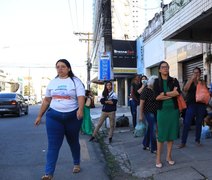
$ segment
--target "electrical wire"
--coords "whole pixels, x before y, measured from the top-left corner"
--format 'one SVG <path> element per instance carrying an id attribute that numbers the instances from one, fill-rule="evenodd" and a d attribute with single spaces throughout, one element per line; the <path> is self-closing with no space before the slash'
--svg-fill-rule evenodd
<path id="1" fill-rule="evenodd" d="M 116 11 L 114 7 L 113 8 L 115 13 L 117 17 L 119 23 L 121 27 L 123 33 L 123 28 L 121 24 L 120 20 Z M 127 41 L 132 51 L 133 50 L 134 50 L 132 46 L 129 41 L 128 39 Z"/>
<path id="2" fill-rule="evenodd" d="M 75 0 L 75 5 L 76 11 L 75 9 L 76 15 L 76 17 L 77 29 L 79 29 L 78 22 L 78 14 L 77 5 L 77 1 Z"/>
<path id="3" fill-rule="evenodd" d="M 73 29 L 75 29 L 74 26 L 72 15 L 71 7 L 70 2 L 70 0 L 68 0 L 69 11 L 71 20 L 71 22 Z"/>
<path id="4" fill-rule="evenodd" d="M 85 20 L 84 16 L 85 18 L 84 11 L 85 11 L 84 6 L 84 0 L 83 1 L 83 24 L 82 28 L 84 32 L 85 22 L 84 20 Z"/>

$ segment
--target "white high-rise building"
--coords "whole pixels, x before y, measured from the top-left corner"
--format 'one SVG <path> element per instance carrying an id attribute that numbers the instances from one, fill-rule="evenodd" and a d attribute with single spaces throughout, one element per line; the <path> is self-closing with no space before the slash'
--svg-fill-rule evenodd
<path id="1" fill-rule="evenodd" d="M 144 30 L 148 25 L 149 20 L 150 20 L 154 17 L 155 13 L 159 13 L 161 10 L 161 3 L 167 4 L 168 3 L 172 1 L 170 0 L 111 0 L 111 13 L 112 19 L 111 17 L 112 25 L 112 39 L 133 40 L 137 39 L 143 32 Z"/>
<path id="2" fill-rule="evenodd" d="M 113 39 L 134 40 L 141 35 L 144 29 L 148 24 L 148 22 L 154 15 L 154 13 L 160 11 L 160 6 L 161 0 L 122 0 L 116 1 L 118 0 L 113 0 L 111 1 L 112 31 L 112 37 Z"/>
<path id="3" fill-rule="evenodd" d="M 111 17 L 112 25 L 112 39 L 132 40 L 135 40 L 141 33 L 141 15 L 142 17 L 140 6 L 141 8 L 141 0 L 121 0 L 119 1 L 115 0 L 111 0 L 111 13 L 112 19 Z"/>

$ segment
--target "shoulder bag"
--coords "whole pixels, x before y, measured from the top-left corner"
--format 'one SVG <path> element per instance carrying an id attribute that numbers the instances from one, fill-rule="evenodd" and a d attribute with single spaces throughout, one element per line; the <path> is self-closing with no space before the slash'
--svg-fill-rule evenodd
<path id="1" fill-rule="evenodd" d="M 188 108 L 187 107 L 186 102 L 185 101 L 182 95 L 183 94 L 181 94 L 177 96 L 178 108 L 181 113 L 184 109 Z"/>
<path id="2" fill-rule="evenodd" d="M 205 84 L 206 83 L 204 83 L 200 81 L 199 81 L 196 88 L 196 102 L 203 103 L 207 105 L 209 103 L 210 97 L 210 93 L 208 89 Z"/>

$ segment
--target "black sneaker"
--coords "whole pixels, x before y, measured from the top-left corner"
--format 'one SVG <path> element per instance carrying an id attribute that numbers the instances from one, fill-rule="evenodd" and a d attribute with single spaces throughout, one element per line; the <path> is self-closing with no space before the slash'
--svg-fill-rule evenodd
<path id="1" fill-rule="evenodd" d="M 156 154 L 158 152 L 155 150 L 152 151 L 151 149 L 151 153 Z"/>
<path id="2" fill-rule="evenodd" d="M 145 147 L 144 145 L 143 150 L 150 150 L 150 148 L 149 147 Z"/>

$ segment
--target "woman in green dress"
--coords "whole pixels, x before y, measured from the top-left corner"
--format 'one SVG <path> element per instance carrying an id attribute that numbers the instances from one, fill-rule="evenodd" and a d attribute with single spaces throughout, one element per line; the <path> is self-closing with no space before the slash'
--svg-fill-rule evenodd
<path id="1" fill-rule="evenodd" d="M 91 91 L 87 90 L 86 90 L 85 94 L 85 98 L 84 113 L 83 120 L 81 128 L 81 132 L 88 135 L 92 135 L 93 132 L 92 127 L 92 123 L 90 114 L 90 110 L 92 103 L 92 101 L 94 101 Z"/>
<path id="2" fill-rule="evenodd" d="M 154 85 L 154 89 L 156 97 L 156 99 L 159 103 L 159 106 L 157 112 L 157 150 L 156 163 L 156 167 L 160 168 L 162 167 L 161 156 L 163 146 L 164 142 L 167 142 L 167 150 L 166 161 L 167 161 L 169 165 L 174 165 L 175 163 L 172 158 L 172 151 L 173 141 L 177 139 L 179 134 L 179 112 L 178 108 L 177 97 L 181 92 L 178 80 L 176 78 L 170 77 L 169 72 L 169 66 L 167 62 L 166 61 L 162 61 L 159 65 L 159 75 L 157 80 L 156 78 Z"/>

